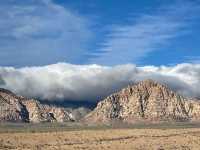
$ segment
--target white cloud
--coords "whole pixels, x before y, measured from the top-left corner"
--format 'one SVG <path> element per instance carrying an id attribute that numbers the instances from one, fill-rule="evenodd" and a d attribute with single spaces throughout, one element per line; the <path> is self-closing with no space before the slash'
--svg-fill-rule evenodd
<path id="1" fill-rule="evenodd" d="M 49 0 L 30 0 L 22 1 L 4 0 L 0 2 L 0 52 L 0 64 L 3 65 L 17 66 L 36 65 L 55 63 L 59 61 L 65 61 L 74 62 L 81 59 L 86 52 L 84 51 L 92 35 L 89 28 L 90 27 L 90 23 L 87 19 L 67 8 L 55 3 L 55 1 Z"/>
<path id="2" fill-rule="evenodd" d="M 91 63 L 104 64 L 102 65 L 109 64 L 114 65 L 119 64 L 123 64 L 133 62 L 138 63 L 141 59 L 146 57 L 152 52 L 161 49 L 163 45 L 169 44 L 169 41 L 188 32 L 187 28 L 192 22 L 192 21 L 199 12 L 200 9 L 198 4 L 187 1 L 183 1 L 178 3 L 173 3 L 173 5 L 162 7 L 155 12 L 150 14 L 144 14 L 135 18 L 130 16 L 131 23 L 123 25 L 113 25 L 112 30 L 107 36 L 107 37 L 103 43 L 101 43 L 101 47 L 98 52 L 94 53 L 92 58 L 90 60 Z"/>
<path id="3" fill-rule="evenodd" d="M 104 97 L 118 90 L 123 87 L 140 80 L 147 79 L 153 79 L 162 83 L 166 83 L 169 87 L 178 92 L 187 96 L 192 97 L 200 97 L 200 91 L 198 90 L 200 86 L 200 64 L 181 64 L 174 66 L 150 66 L 138 67 L 132 64 L 116 66 L 112 67 L 95 65 L 75 65 L 63 63 L 59 63 L 51 65 L 38 67 L 31 67 L 21 68 L 17 69 L 12 67 L 9 68 L 5 67 L 0 67 L 0 76 L 5 83 L 0 86 L 8 89 L 13 91 L 21 95 L 43 99 L 54 100 L 82 100 L 93 101 L 100 100 Z"/>

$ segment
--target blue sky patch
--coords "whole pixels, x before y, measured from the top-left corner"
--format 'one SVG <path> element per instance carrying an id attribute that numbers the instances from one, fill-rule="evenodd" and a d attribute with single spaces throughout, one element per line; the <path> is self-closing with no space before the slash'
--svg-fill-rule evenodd
<path id="1" fill-rule="evenodd" d="M 133 0 L 116 1 L 110 0 L 90 0 L 86 1 L 80 0 L 73 1 L 69 0 L 1 0 L 0 4 L 0 66 L 12 66 L 16 67 L 31 66 L 38 66 L 52 64 L 59 62 L 63 62 L 77 64 L 89 64 L 112 65 L 126 64 L 131 63 L 139 65 L 168 65 L 188 62 L 193 63 L 198 63 L 200 55 L 200 47 L 199 42 L 200 36 L 200 32 L 199 28 L 200 24 L 200 2 L 196 0 L 170 0 L 166 1 L 154 0 L 149 1 Z"/>

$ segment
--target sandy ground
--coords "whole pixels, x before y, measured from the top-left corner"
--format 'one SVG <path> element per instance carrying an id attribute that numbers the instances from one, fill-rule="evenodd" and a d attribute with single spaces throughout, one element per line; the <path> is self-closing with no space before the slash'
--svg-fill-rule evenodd
<path id="1" fill-rule="evenodd" d="M 60 132 L 38 133 L 0 133 L 0 149 L 6 150 L 7 149 L 30 150 L 77 150 L 139 150 L 173 150 L 177 149 L 184 150 L 200 150 L 200 128 L 195 128 L 191 129 L 118 129 L 92 130 L 70 131 Z"/>

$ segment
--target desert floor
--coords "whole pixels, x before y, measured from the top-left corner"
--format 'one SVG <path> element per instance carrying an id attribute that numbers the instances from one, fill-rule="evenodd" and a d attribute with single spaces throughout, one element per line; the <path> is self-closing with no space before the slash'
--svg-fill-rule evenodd
<path id="1" fill-rule="evenodd" d="M 5 131 L 0 133 L 0 149 L 6 150 L 6 149 L 41 150 L 89 150 L 145 150 L 176 150 L 174 149 L 187 150 L 192 149 L 196 150 L 200 150 L 200 128 L 176 128 L 172 129 L 168 128 L 137 128 L 123 128 L 119 129 L 103 128 L 102 129 L 98 128 L 99 129 L 89 129 L 54 131 L 47 131 L 39 133 L 39 131 L 24 132 L 14 131 Z"/>

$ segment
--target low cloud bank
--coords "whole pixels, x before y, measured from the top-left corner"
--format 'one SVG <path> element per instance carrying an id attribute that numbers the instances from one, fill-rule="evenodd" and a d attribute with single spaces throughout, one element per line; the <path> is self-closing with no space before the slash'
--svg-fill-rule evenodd
<path id="1" fill-rule="evenodd" d="M 144 79 L 152 79 L 157 81 L 163 83 L 167 84 L 170 88 L 186 96 L 191 97 L 200 97 L 200 64 L 179 64 L 175 66 L 150 66 L 138 67 L 132 64 L 122 65 L 112 67 L 95 65 L 75 65 L 64 63 L 58 63 L 56 64 L 38 67 L 28 67 L 22 68 L 4 67 L 0 67 L 0 87 L 8 89 L 16 93 L 24 96 L 37 98 L 50 101 L 53 100 L 95 101 L 100 100 L 106 96 L 118 90 L 123 87 L 134 83 Z"/>

